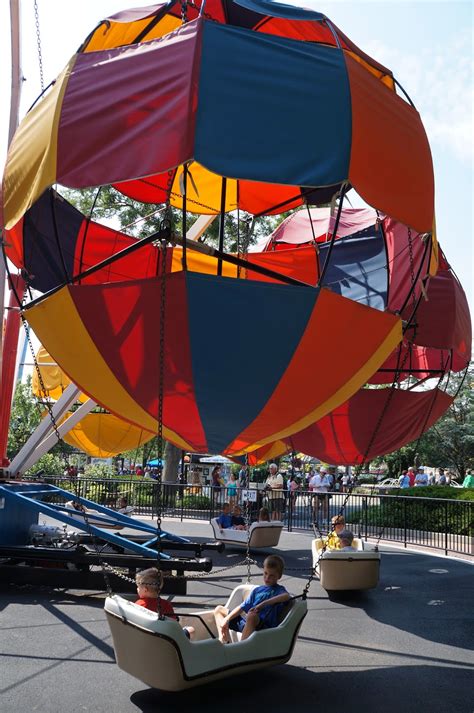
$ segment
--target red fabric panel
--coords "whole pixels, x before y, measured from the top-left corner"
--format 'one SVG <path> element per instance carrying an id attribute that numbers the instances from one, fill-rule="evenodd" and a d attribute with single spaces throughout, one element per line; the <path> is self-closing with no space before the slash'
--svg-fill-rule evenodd
<path id="1" fill-rule="evenodd" d="M 163 203 L 168 201 L 169 193 L 168 187 L 172 181 L 170 183 L 168 171 L 167 173 L 146 177 L 146 178 L 115 183 L 114 187 L 125 195 L 135 200 L 147 203 Z"/>
<path id="2" fill-rule="evenodd" d="M 162 172 L 191 158 L 193 149 L 197 86 L 197 73 L 200 62 L 195 60 L 200 50 L 201 22 L 184 24 L 176 33 L 147 43 L 87 54 L 79 55 L 68 82 L 64 98 L 58 132 L 57 181 L 72 187 L 101 185 Z"/>
<path id="3" fill-rule="evenodd" d="M 296 249 L 290 249 L 273 252 L 259 253 L 250 253 L 246 258 L 251 262 L 270 269 L 282 274 L 293 277 L 306 283 L 312 285 L 316 285 L 319 275 L 319 258 L 313 246 Z M 270 282 L 278 282 L 278 280 L 248 270 L 246 275 L 248 279 Z"/>
<path id="4" fill-rule="evenodd" d="M 91 221 L 87 228 L 87 221 L 84 220 L 78 236 L 74 265 L 74 274 L 78 274 L 93 266 L 124 249 L 136 243 L 135 239 L 121 232 Z M 128 256 L 117 260 L 83 280 L 83 284 L 97 284 L 127 280 L 143 277 L 151 277 L 157 274 L 157 259 L 158 251 L 152 244 L 140 248 Z"/>
<path id="5" fill-rule="evenodd" d="M 472 334 L 469 308 L 464 290 L 450 270 L 443 270 L 429 280 L 427 294 L 428 300 L 422 300 L 416 314 L 417 327 L 415 337 L 416 345 L 444 348 L 452 348 L 466 364 L 470 361 Z"/>
<path id="6" fill-rule="evenodd" d="M 122 385 L 140 406 L 156 418 L 157 414 L 158 374 L 158 356 L 156 356 L 157 369 L 145 369 L 143 363 L 159 353 L 161 282 L 158 278 L 146 281 L 133 281 L 128 284 L 91 286 L 85 290 L 75 286 L 70 286 L 70 293 L 93 341 L 110 369 L 120 381 Z M 167 319 L 165 325 L 165 376 L 163 421 L 167 427 L 178 432 L 183 439 L 195 446 L 196 451 L 206 452 L 207 446 L 195 400 L 190 348 L 185 273 L 174 273 L 166 277 L 166 303 L 167 314 L 173 314 L 173 319 Z M 150 325 L 154 325 L 154 329 L 145 329 Z"/>
<path id="7" fill-rule="evenodd" d="M 24 266 L 23 237 L 23 227 L 24 215 L 13 228 L 5 231 L 5 251 L 8 257 L 18 269 Z"/>
<path id="8" fill-rule="evenodd" d="M 426 134 L 417 111 L 373 76 L 345 52 L 345 58 L 350 84 L 352 111 L 352 141 L 349 180 L 366 202 L 420 232 L 428 232 L 432 230 L 434 215 L 434 181 L 431 154 Z"/>
<path id="9" fill-rule="evenodd" d="M 423 392 L 405 391 L 398 389 L 363 389 L 341 406 L 315 424 L 285 440 L 292 449 L 320 459 L 325 462 L 336 463 L 342 465 L 355 465 L 394 451 L 418 438 L 436 422 L 449 407 L 453 401 L 452 397 L 437 389 Z M 372 444 L 372 438 L 380 417 L 385 408 L 387 408 Z"/>
<path id="10" fill-rule="evenodd" d="M 386 241 L 389 270 L 389 293 L 388 306 L 389 310 L 395 312 L 401 309 L 412 286 L 412 272 L 415 279 L 419 272 L 419 276 L 414 292 L 416 300 L 420 292 L 420 280 L 428 275 L 430 255 L 430 248 L 426 249 L 426 244 L 416 231 L 411 231 L 404 225 L 386 216 L 382 224 Z M 411 297 L 407 307 L 406 319 L 410 317 L 413 310 L 413 301 Z M 410 251 L 410 240 L 411 242 L 411 254 Z"/>

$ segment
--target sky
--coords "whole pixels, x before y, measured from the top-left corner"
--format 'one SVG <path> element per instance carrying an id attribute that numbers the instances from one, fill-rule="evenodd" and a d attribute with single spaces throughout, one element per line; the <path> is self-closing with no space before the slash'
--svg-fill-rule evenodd
<path id="1" fill-rule="evenodd" d="M 420 114 L 426 129 L 434 161 L 438 239 L 467 293 L 474 315 L 473 185 L 474 145 L 473 105 L 474 93 L 473 68 L 473 5 L 471 0 L 460 1 L 400 0 L 393 2 L 383 0 L 358 2 L 299 0 L 298 4 L 323 12 L 363 50 L 390 69 L 411 98 Z M 70 57 L 100 19 L 123 9 L 146 5 L 148 1 L 118 0 L 37 0 L 39 15 L 45 84 L 49 83 L 63 68 Z M 22 117 L 40 91 L 40 81 L 33 0 L 22 0 L 22 68 L 24 78 L 21 111 Z M 9 2 L 0 1 L 0 166 L 4 163 L 8 130 L 10 82 Z"/>

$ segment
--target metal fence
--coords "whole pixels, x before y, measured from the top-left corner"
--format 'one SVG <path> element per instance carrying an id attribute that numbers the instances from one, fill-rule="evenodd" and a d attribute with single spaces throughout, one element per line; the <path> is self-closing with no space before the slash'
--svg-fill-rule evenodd
<path id="1" fill-rule="evenodd" d="M 279 514 L 288 531 L 313 529 L 313 523 L 317 522 L 319 530 L 324 533 L 330 529 L 331 517 L 343 511 L 348 528 L 361 538 L 396 542 L 406 546 L 410 544 L 443 550 L 447 554 L 451 552 L 469 555 L 474 555 L 474 502 L 458 500 L 394 495 L 332 493 L 320 498 L 307 491 L 299 491 L 294 497 L 285 492 L 283 511 Z M 98 480 L 86 478 L 44 477 L 46 481 L 92 501 L 115 508 L 119 498 L 126 497 L 129 504 L 134 506 L 136 515 L 156 515 L 158 499 L 157 482 L 146 479 L 110 479 Z M 209 521 L 220 513 L 224 502 L 242 505 L 240 492 L 234 497 L 229 497 L 226 486 L 218 488 L 204 485 L 174 484 L 164 483 L 162 493 L 161 504 L 162 516 L 181 520 L 194 519 Z M 256 520 L 261 507 L 272 505 L 264 491 L 259 488 L 256 502 L 251 504 L 251 519 Z"/>

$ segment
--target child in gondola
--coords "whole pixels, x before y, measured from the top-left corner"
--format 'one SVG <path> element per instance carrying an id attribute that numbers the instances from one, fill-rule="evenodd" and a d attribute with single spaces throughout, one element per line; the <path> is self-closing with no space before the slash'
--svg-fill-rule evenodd
<path id="1" fill-rule="evenodd" d="M 217 519 L 217 522 L 221 530 L 232 528 L 232 515 L 230 509 L 230 504 L 227 502 L 225 502 L 222 507 L 222 511 L 220 515 Z"/>
<path id="2" fill-rule="evenodd" d="M 219 635 L 219 640 L 223 643 L 230 643 L 229 629 L 243 633 L 240 640 L 245 640 L 256 630 L 278 627 L 278 619 L 283 603 L 290 599 L 290 595 L 284 587 L 278 583 L 284 572 L 284 559 L 277 555 L 270 555 L 264 560 L 263 575 L 263 585 L 255 588 L 243 603 L 229 612 L 226 607 L 219 606 L 214 610 L 214 614 Z"/>
<path id="3" fill-rule="evenodd" d="M 242 515 L 242 511 L 239 505 L 235 505 L 233 509 L 232 520 L 232 529 L 241 530 L 247 530 L 246 525 L 244 517 Z"/>
<path id="4" fill-rule="evenodd" d="M 139 598 L 135 602 L 136 605 L 142 606 L 152 611 L 159 613 L 163 616 L 178 620 L 178 616 L 175 613 L 172 605 L 167 599 L 162 599 L 159 595 L 163 585 L 163 573 L 156 568 L 149 568 L 136 573 L 136 585 Z M 194 632 L 194 628 L 189 626 L 182 628 L 185 634 L 189 639 Z"/>

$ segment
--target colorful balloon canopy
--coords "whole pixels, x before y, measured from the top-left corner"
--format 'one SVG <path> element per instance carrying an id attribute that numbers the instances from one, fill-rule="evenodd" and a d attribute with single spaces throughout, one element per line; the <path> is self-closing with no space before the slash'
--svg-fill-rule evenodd
<path id="1" fill-rule="evenodd" d="M 415 107 L 396 93 L 392 73 L 362 52 L 321 13 L 259 0 L 208 0 L 200 13 L 201 0 L 188 7 L 188 21 L 181 25 L 180 6 L 175 2 L 120 13 L 100 24 L 68 64 L 47 95 L 26 115 L 11 145 L 3 181 L 4 226 L 12 229 L 49 186 L 57 183 L 76 188 L 111 184 L 138 200 L 182 206 L 185 184 L 187 211 L 214 214 L 239 207 L 254 214 L 282 212 L 304 203 L 326 203 L 344 183 L 354 187 L 367 203 L 421 232 L 433 230 L 434 186 L 431 154 L 423 126 Z"/>
<path id="2" fill-rule="evenodd" d="M 347 403 L 396 351 L 420 346 L 402 327 L 401 315 L 408 321 L 439 265 L 433 226 L 433 174 L 429 146 L 419 115 L 397 92 L 392 73 L 362 52 L 321 13 L 257 0 L 201 0 L 183 6 L 188 16 L 182 25 L 181 6 L 174 2 L 126 11 L 104 21 L 90 35 L 50 91 L 26 116 L 12 142 L 3 181 L 2 207 L 10 257 L 37 290 L 56 292 L 24 311 L 36 334 L 70 379 L 107 410 L 150 432 L 156 432 L 160 389 L 163 394 L 163 435 L 185 450 L 237 454 L 281 441 L 311 426 Z M 378 211 L 342 212 L 338 230 L 329 223 L 329 210 L 307 212 L 311 234 L 301 246 L 279 250 L 274 235 L 269 246 L 247 256 L 252 266 L 242 267 L 189 251 L 184 271 L 181 247 L 164 249 L 151 243 L 104 266 L 101 261 L 134 244 L 135 238 L 87 219 L 50 188 L 56 182 L 74 188 L 109 185 L 143 202 L 164 203 L 196 213 L 217 214 L 240 208 L 255 215 L 280 213 L 305 204 L 323 204 L 352 187 Z M 100 269 L 83 277 L 84 269 L 99 265 Z M 442 344 L 441 351 L 455 352 L 453 345 Z M 298 284 L 281 284 L 288 277 L 298 280 Z M 164 382 L 160 385 L 160 364 L 164 364 Z M 262 276 L 257 267 L 273 271 Z"/>

